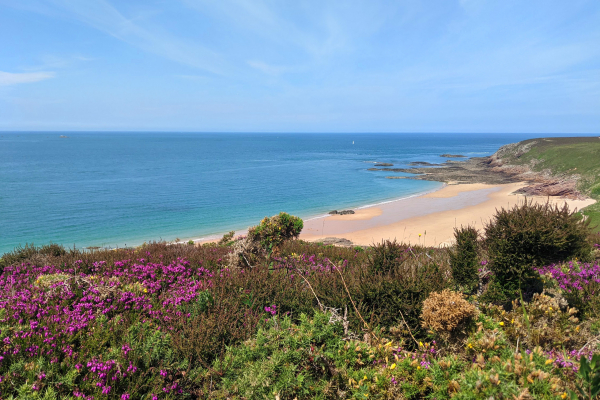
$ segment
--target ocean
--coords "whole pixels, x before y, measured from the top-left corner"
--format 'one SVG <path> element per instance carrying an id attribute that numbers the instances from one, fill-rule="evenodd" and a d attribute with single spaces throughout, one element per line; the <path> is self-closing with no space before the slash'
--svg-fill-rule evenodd
<path id="1" fill-rule="evenodd" d="M 395 167 L 404 167 L 412 161 L 443 162 L 442 153 L 461 154 L 469 157 L 491 155 L 502 145 L 537 136 L 529 134 L 341 134 L 212 133 L 0 132 L 0 254 L 27 243 L 38 245 L 57 243 L 70 247 L 119 247 L 139 245 L 145 241 L 208 238 L 233 230 L 243 230 L 258 223 L 262 218 L 284 211 L 306 219 L 322 215 L 333 209 L 346 209 L 415 195 L 442 187 L 436 182 L 384 178 L 395 173 L 367 170 L 376 162 L 393 163 Z"/>

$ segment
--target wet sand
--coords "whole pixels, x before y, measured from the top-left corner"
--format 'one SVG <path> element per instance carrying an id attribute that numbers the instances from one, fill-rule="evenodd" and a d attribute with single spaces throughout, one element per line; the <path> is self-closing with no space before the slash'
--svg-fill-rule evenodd
<path id="1" fill-rule="evenodd" d="M 525 186 L 525 183 L 511 183 L 499 185 L 477 184 L 450 184 L 439 190 L 425 195 L 386 203 L 370 207 L 357 209 L 355 214 L 330 216 L 306 221 L 300 238 L 309 241 L 317 241 L 326 237 L 345 238 L 358 245 L 369 245 L 386 240 L 396 239 L 401 242 L 431 246 L 446 246 L 452 244 L 454 237 L 454 227 L 470 225 L 480 229 L 494 216 L 496 209 L 512 207 L 517 204 L 521 204 L 527 199 L 539 203 L 549 202 L 560 205 L 567 203 L 571 209 L 581 209 L 596 202 L 592 199 L 584 200 L 574 200 L 552 197 L 535 197 L 513 194 L 513 192 Z"/>

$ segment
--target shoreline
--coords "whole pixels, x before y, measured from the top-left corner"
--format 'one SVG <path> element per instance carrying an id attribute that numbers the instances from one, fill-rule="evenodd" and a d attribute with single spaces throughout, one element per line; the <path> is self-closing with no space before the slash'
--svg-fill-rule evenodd
<path id="1" fill-rule="evenodd" d="M 441 186 L 435 189 L 413 194 L 403 197 L 395 198 L 388 200 L 384 200 L 380 202 L 371 203 L 354 207 L 346 208 L 355 211 L 378 206 L 428 195 L 439 191 L 450 185 L 445 182 L 439 182 Z M 204 237 L 196 238 L 188 237 L 190 238 L 180 239 L 180 241 L 172 241 L 176 244 L 186 243 L 192 240 L 196 244 L 210 243 L 219 241 L 226 232 L 210 235 Z M 328 212 L 324 214 L 317 214 L 303 219 L 304 224 L 310 221 L 320 220 L 332 217 Z M 235 230 L 235 237 L 246 234 L 249 227 L 238 230 Z M 257 224 L 261 221 L 257 221 Z"/>
<path id="2" fill-rule="evenodd" d="M 299 238 L 308 241 L 320 241 L 327 238 L 346 239 L 357 245 L 366 246 L 386 240 L 396 240 L 410 244 L 420 244 L 441 247 L 453 244 L 454 227 L 472 225 L 481 230 L 486 222 L 492 218 L 496 209 L 510 207 L 521 203 L 527 199 L 537 203 L 568 204 L 571 210 L 580 210 L 596 202 L 592 199 L 577 200 L 553 196 L 531 196 L 515 193 L 529 184 L 522 182 L 500 184 L 468 183 L 455 182 L 449 183 L 440 182 L 441 188 L 408 196 L 351 208 L 356 214 L 340 215 L 321 214 L 304 219 L 304 228 Z M 191 239 L 196 244 L 210 243 L 219 241 L 223 234 L 183 240 L 175 243 L 186 243 Z M 236 232 L 236 236 L 247 234 L 247 228 Z"/>
<path id="3" fill-rule="evenodd" d="M 596 202 L 592 199 L 576 200 L 552 196 L 528 196 L 514 192 L 528 185 L 524 182 L 503 184 L 462 183 L 447 185 L 436 191 L 406 199 L 377 206 L 363 207 L 355 214 L 329 216 L 317 223 L 308 220 L 299 239 L 310 241 L 321 241 L 326 238 L 346 239 L 357 245 L 366 246 L 386 240 L 395 240 L 414 245 L 418 244 L 439 247 L 450 246 L 454 240 L 454 227 L 471 225 L 480 230 L 494 215 L 497 208 L 510 208 L 527 200 L 536 203 L 568 204 L 571 210 L 579 210 Z"/>

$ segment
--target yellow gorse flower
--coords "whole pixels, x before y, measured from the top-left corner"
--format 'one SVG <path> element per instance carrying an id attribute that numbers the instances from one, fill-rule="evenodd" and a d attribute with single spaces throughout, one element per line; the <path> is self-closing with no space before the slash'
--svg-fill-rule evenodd
<path id="1" fill-rule="evenodd" d="M 390 367 L 391 371 L 392 370 L 396 368 L 396 363 L 393 363 Z"/>

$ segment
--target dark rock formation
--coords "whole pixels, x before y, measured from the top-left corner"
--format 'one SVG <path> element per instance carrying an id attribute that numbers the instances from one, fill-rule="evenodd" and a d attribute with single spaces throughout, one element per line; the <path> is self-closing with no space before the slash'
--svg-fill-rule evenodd
<path id="1" fill-rule="evenodd" d="M 443 165 L 441 164 L 435 164 L 427 162 L 419 161 L 415 161 L 417 162 L 411 162 L 407 165 L 414 166 L 432 166 Z"/>
<path id="2" fill-rule="evenodd" d="M 328 213 L 331 215 L 340 215 L 355 214 L 355 211 L 351 210 L 344 210 L 340 211 L 334 210 Z"/>
<path id="3" fill-rule="evenodd" d="M 377 167 L 387 167 L 392 166 L 395 164 L 387 163 L 375 163 L 374 166 Z"/>

